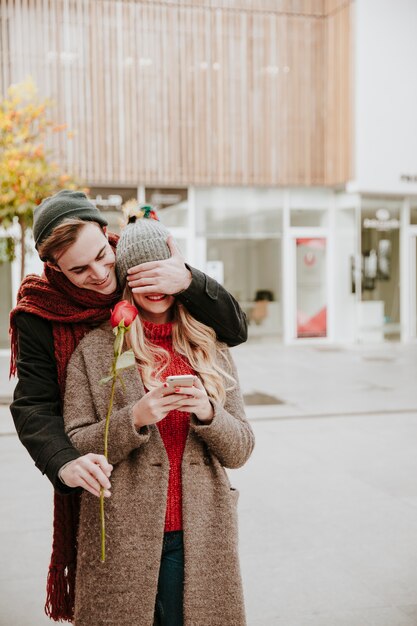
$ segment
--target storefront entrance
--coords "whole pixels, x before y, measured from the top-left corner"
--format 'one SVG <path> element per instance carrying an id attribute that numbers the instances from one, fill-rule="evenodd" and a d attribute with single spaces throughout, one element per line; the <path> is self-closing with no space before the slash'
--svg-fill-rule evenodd
<path id="1" fill-rule="evenodd" d="M 403 200 L 399 199 L 362 197 L 361 230 L 361 240 L 362 276 L 361 280 L 362 292 L 362 313 L 367 316 L 366 323 L 370 333 L 376 338 L 380 334 L 380 340 L 399 340 L 401 335 L 400 262 L 400 233 L 401 215 Z"/>

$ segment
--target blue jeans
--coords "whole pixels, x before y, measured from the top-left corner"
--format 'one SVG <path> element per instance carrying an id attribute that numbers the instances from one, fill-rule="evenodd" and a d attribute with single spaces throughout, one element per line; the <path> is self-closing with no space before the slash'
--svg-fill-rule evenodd
<path id="1" fill-rule="evenodd" d="M 184 573 L 184 564 L 183 531 L 173 531 L 164 533 L 163 546 L 161 560 L 155 609 L 155 626 L 183 626 L 183 595 Z"/>

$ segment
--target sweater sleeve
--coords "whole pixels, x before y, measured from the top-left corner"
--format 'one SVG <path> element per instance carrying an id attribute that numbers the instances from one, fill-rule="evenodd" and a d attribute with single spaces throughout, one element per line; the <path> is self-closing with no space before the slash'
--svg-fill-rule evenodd
<path id="1" fill-rule="evenodd" d="M 94 452 L 98 454 L 104 454 L 105 415 L 98 415 L 95 407 L 85 364 L 81 350 L 77 348 L 70 360 L 67 371 L 66 389 L 64 403 L 64 419 L 66 431 L 71 441 L 81 453 Z M 124 407 L 112 413 L 109 424 L 108 443 L 108 459 L 110 463 L 115 464 L 127 458 L 131 452 L 149 440 L 151 430 L 147 427 L 142 427 L 139 432 L 135 427 L 133 420 L 133 411 L 134 401 Z M 110 382 L 108 386 L 110 394 Z"/>
<path id="2" fill-rule="evenodd" d="M 41 472 L 47 476 L 57 491 L 64 494 L 73 491 L 59 480 L 58 473 L 62 466 L 80 456 L 65 433 L 60 401 L 60 393 L 58 384 L 51 323 L 37 316 L 21 312 L 15 317 L 18 334 L 18 347 L 17 370 L 18 381 L 10 409 L 18 436 Z"/>
<path id="3" fill-rule="evenodd" d="M 219 460 L 224 467 L 234 469 L 242 466 L 247 461 L 251 454 L 255 443 L 253 431 L 245 415 L 244 405 L 235 365 L 229 353 L 230 373 L 236 382 L 233 388 L 226 392 L 226 400 L 224 406 L 212 400 L 214 412 L 213 421 L 208 424 L 202 424 L 193 414 L 191 418 L 191 427 L 204 441 L 210 450 Z"/>
<path id="4" fill-rule="evenodd" d="M 247 341 L 247 317 L 231 294 L 212 278 L 200 271 L 187 265 L 192 275 L 192 280 L 188 289 L 178 294 L 177 298 L 197 320 L 212 328 L 216 333 L 218 340 L 223 342 L 230 346 L 235 346 Z"/>

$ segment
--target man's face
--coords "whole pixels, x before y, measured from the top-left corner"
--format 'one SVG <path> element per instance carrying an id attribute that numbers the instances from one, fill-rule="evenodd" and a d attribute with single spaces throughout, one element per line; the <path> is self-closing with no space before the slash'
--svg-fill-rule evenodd
<path id="1" fill-rule="evenodd" d="M 55 268 L 62 272 L 74 286 L 108 295 L 112 294 L 117 288 L 117 281 L 115 269 L 115 255 L 104 234 L 98 224 L 91 222 L 87 222 L 81 230 L 77 240 L 57 259 Z"/>

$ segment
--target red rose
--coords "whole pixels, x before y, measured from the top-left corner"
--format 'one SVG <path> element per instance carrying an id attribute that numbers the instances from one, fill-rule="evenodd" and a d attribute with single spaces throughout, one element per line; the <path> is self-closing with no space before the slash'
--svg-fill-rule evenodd
<path id="1" fill-rule="evenodd" d="M 119 326 L 122 321 L 125 328 L 129 327 L 137 316 L 138 312 L 136 308 L 126 300 L 121 300 L 123 301 L 118 302 L 114 308 L 111 312 L 111 316 L 110 321 L 113 328 L 115 328 Z"/>
<path id="2" fill-rule="evenodd" d="M 108 447 L 109 427 L 116 385 L 117 381 L 123 382 L 120 377 L 121 371 L 136 364 L 135 357 L 132 349 L 122 352 L 125 335 L 129 330 L 132 323 L 138 314 L 137 308 L 128 302 L 128 301 L 124 300 L 117 303 L 115 307 L 111 312 L 111 316 L 110 320 L 116 337 L 113 346 L 113 359 L 111 367 L 110 374 L 100 380 L 100 384 L 112 383 L 108 408 L 105 420 L 104 441 L 104 456 L 108 460 Z M 101 561 L 105 563 L 105 547 L 106 541 L 104 507 L 104 492 L 102 487 L 100 490 L 100 515 L 101 537 Z"/>

